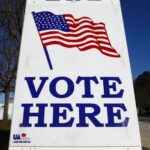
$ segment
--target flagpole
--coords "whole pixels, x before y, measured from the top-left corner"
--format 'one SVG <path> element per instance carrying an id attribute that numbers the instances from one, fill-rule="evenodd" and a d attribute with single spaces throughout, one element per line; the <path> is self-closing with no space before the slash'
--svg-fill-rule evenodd
<path id="1" fill-rule="evenodd" d="M 43 46 L 46 57 L 50 70 L 54 70 L 53 69 L 50 57 L 48 53 L 48 48 L 47 50 L 46 46 L 44 46 L 39 32 L 38 27 L 37 28 L 37 29 L 41 42 Z M 33 12 L 32 11 L 33 16 L 36 26 L 37 26 L 36 22 L 35 19 L 35 14 L 37 13 Z"/>
<path id="2" fill-rule="evenodd" d="M 46 46 L 42 46 L 44 47 L 44 50 L 48 64 L 50 68 L 50 70 L 53 70 L 53 68 L 50 57 L 48 53 L 48 48 L 47 50 Z"/>

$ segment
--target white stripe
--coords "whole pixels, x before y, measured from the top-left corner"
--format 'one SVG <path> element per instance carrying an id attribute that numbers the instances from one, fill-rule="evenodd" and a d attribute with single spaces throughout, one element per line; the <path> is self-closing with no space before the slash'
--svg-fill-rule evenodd
<path id="1" fill-rule="evenodd" d="M 88 46 L 94 45 L 95 46 L 100 46 L 98 44 L 94 43 L 90 44 L 92 43 L 89 43 L 87 44 L 79 47 L 83 49 L 84 48 Z M 103 47 L 108 47 L 108 45 L 107 44 L 103 44 Z M 112 48 L 110 45 L 109 48 Z"/>
<path id="2" fill-rule="evenodd" d="M 98 26 L 98 27 L 103 27 L 104 28 L 104 25 L 100 23 L 96 24 L 93 23 L 93 24 L 89 22 L 84 22 L 80 24 L 80 23 L 77 23 L 77 24 L 70 21 L 67 21 L 67 24 L 71 24 L 72 25 L 82 26 L 82 25 L 87 24 L 87 25 Z M 94 25 L 93 25 L 94 24 Z"/>
<path id="3" fill-rule="evenodd" d="M 104 42 L 108 42 L 109 43 L 104 44 L 100 44 L 102 40 L 97 39 L 97 40 L 94 38 L 88 38 L 85 40 L 80 42 L 76 42 L 76 40 L 72 41 L 69 42 L 61 39 L 56 38 L 58 39 L 54 38 L 53 38 L 51 39 L 43 40 L 44 45 L 45 44 L 49 42 L 59 41 L 64 43 L 67 44 L 71 44 L 69 43 L 73 44 L 76 43 L 77 44 L 81 44 L 85 42 L 90 42 L 91 40 L 97 42 L 102 46 L 104 47 L 113 48 L 111 46 L 108 41 L 104 41 Z M 65 39 L 68 40 L 70 39 Z"/>
<path id="4" fill-rule="evenodd" d="M 65 19 L 68 21 L 66 22 L 71 21 L 74 23 L 77 23 L 78 25 L 78 23 L 86 21 L 93 22 L 91 19 L 85 18 L 80 19 L 82 20 L 76 21 L 72 18 L 70 17 L 66 17 L 65 15 Z"/>
<path id="5" fill-rule="evenodd" d="M 100 47 L 101 46 L 109 48 L 112 48 L 111 45 L 103 44 L 100 43 Z"/>
<path id="6" fill-rule="evenodd" d="M 118 53 L 117 52 L 113 52 L 103 49 L 102 50 L 103 52 L 109 54 L 116 56 L 118 56 Z"/>
<path id="7" fill-rule="evenodd" d="M 105 40 L 106 36 L 96 35 L 98 34 L 88 33 L 89 32 L 85 33 L 80 36 L 76 37 L 68 36 L 64 36 L 60 34 L 52 34 L 41 36 L 41 39 L 55 37 L 53 36 L 61 37 L 67 40 L 71 39 L 72 40 L 77 40 L 83 38 L 87 36 L 93 36 L 99 40 L 107 42 L 109 42 L 106 38 Z"/>
<path id="8" fill-rule="evenodd" d="M 94 43 L 90 42 L 92 43 L 89 43 L 83 46 L 79 46 L 80 49 L 82 49 L 88 46 L 100 46 L 98 44 Z"/>
<path id="9" fill-rule="evenodd" d="M 97 40 L 101 42 L 101 41 L 106 42 L 110 43 L 108 42 L 110 41 L 104 38 L 98 38 Z"/>
<path id="10" fill-rule="evenodd" d="M 67 23 L 76 24 L 80 24 L 82 21 L 83 23 L 88 21 L 89 22 L 94 23 L 92 20 L 92 19 L 85 18 L 78 21 L 76 21 L 70 17 L 65 17 L 67 21 Z M 100 27 L 104 27 L 106 26 L 102 23 L 101 22 L 97 23 L 102 26 Z M 95 24 L 97 24 L 96 22 Z"/>
<path id="11" fill-rule="evenodd" d="M 99 29 L 95 29 L 96 30 L 103 30 L 101 31 L 105 32 L 107 31 L 104 29 L 100 29 L 101 27 L 99 25 L 89 25 L 91 24 L 87 25 L 91 27 L 91 28 L 96 28 L 100 27 Z M 83 27 L 84 29 L 85 27 L 83 26 L 87 26 L 86 25 L 82 25 L 82 23 L 80 26 L 76 27 L 69 27 L 69 29 L 74 30 L 78 30 L 78 29 Z M 85 28 L 89 28 L 90 27 L 88 27 Z M 93 29 L 93 30 L 94 30 L 94 29 Z"/>
<path id="12" fill-rule="evenodd" d="M 66 32 L 59 30 L 48 30 L 38 32 L 41 34 L 48 32 L 53 32 L 53 31 L 60 32 L 57 34 L 61 33 L 59 34 L 66 34 L 66 36 L 67 36 L 71 35 L 69 36 L 79 34 L 82 32 L 87 31 L 87 33 L 91 31 L 92 32 L 104 32 L 101 30 L 97 30 L 93 31 L 93 30 L 88 28 L 84 28 L 84 29 L 79 30 L 75 32 Z M 40 36 L 43 38 L 48 36 L 49 35 L 50 35 L 50 33 L 46 35 L 44 35 Z M 99 34 L 99 35 L 107 37 L 107 35 L 105 34 Z"/>
<path id="13" fill-rule="evenodd" d="M 90 42 L 92 39 L 92 42 L 96 42 L 98 41 L 93 38 L 87 38 L 86 40 L 79 42 L 74 41 L 72 42 L 68 42 L 60 39 L 52 38 L 53 39 L 43 40 L 44 45 L 45 44 L 49 42 L 61 42 L 67 45 L 73 45 L 77 44 L 75 45 L 83 44 L 87 42 L 91 43 Z"/>

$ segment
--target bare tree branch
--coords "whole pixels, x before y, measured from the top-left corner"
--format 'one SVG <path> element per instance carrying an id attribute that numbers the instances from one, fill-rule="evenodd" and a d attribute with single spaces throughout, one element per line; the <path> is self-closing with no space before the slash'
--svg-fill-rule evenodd
<path id="1" fill-rule="evenodd" d="M 7 95 L 5 100 L 5 104 L 8 105 L 9 95 L 8 97 L 9 92 L 14 90 L 15 87 L 16 73 L 17 68 L 19 51 L 20 47 L 20 43 L 22 28 L 23 17 L 25 4 L 26 0 L 6 0 L 4 1 L 0 1 L 0 92 L 5 92 L 5 95 Z M 4 113 L 4 118 L 7 119 L 7 110 L 5 110 Z M 8 106 L 5 106 L 5 108 L 8 108 Z"/>

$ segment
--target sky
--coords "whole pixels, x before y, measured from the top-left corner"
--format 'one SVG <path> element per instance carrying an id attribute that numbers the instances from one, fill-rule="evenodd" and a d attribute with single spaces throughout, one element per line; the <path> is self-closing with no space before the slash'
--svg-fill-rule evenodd
<path id="1" fill-rule="evenodd" d="M 150 0 L 121 0 L 122 11 L 126 36 L 128 48 L 130 60 L 133 79 L 136 79 L 138 75 L 139 75 L 145 71 L 150 71 Z"/>
<path id="2" fill-rule="evenodd" d="M 126 36 L 128 47 L 132 73 L 133 79 L 136 79 L 138 75 L 139 75 L 145 71 L 150 71 L 150 26 L 150 0 L 121 0 L 121 4 L 123 17 Z M 0 102 L 2 102 L 4 98 L 4 95 L 1 94 L 0 97 Z"/>

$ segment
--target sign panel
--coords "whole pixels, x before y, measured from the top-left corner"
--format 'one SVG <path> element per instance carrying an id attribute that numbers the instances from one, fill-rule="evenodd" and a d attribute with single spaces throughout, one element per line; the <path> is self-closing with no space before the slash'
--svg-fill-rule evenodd
<path id="1" fill-rule="evenodd" d="M 137 116 L 133 91 L 131 74 L 123 24 L 119 0 L 83 1 L 62 1 L 28 0 L 27 2 L 20 55 L 16 88 L 14 109 L 10 139 L 10 150 L 25 149 L 23 150 L 34 149 L 40 150 L 63 149 L 67 150 L 74 149 L 94 149 L 137 150 L 141 149 Z"/>

